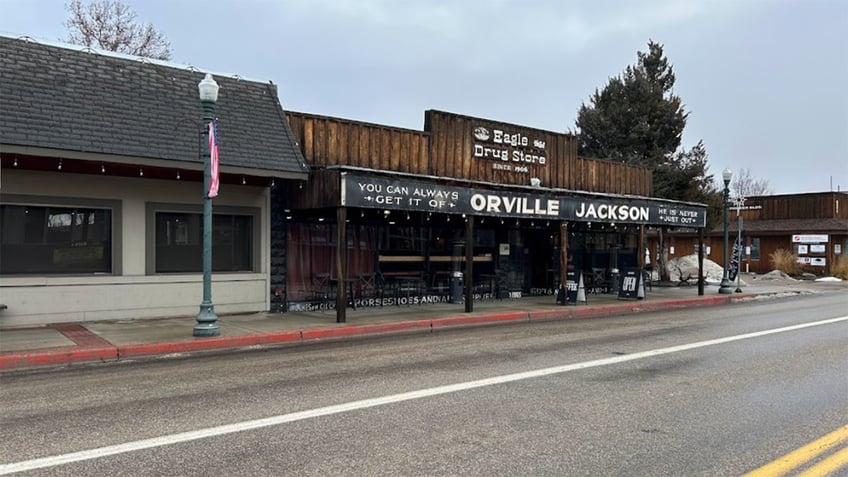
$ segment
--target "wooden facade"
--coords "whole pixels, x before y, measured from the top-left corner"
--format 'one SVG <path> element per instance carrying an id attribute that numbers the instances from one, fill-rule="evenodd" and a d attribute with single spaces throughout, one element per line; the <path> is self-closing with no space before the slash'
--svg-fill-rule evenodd
<path id="1" fill-rule="evenodd" d="M 652 193 L 651 169 L 616 162 L 578 157 L 576 136 L 522 127 L 432 110 L 425 113 L 425 130 L 419 131 L 296 112 L 287 112 L 289 123 L 304 155 L 313 169 L 342 166 L 501 185 L 531 186 L 531 179 L 537 179 L 542 187 L 549 189 L 635 195 L 647 197 Z M 311 206 L 318 207 L 330 205 L 322 201 Z"/>
<path id="2" fill-rule="evenodd" d="M 787 195 L 762 196 L 747 198 L 742 208 L 743 220 L 766 220 L 829 219 L 848 219 L 848 194 L 837 192 L 827 193 L 795 194 Z"/>
<path id="3" fill-rule="evenodd" d="M 753 249 L 751 256 L 743 255 L 740 269 L 756 273 L 766 273 L 774 269 L 770 259 L 771 254 L 781 249 L 795 253 L 802 259 L 809 258 L 811 262 L 801 265 L 802 270 L 819 275 L 828 275 L 833 262 L 845 254 L 848 247 L 848 193 L 842 192 L 814 193 L 748 197 L 739 209 L 731 203 L 729 213 L 729 239 L 731 249 L 738 232 L 739 214 L 742 218 L 743 244 Z M 696 252 L 694 233 L 690 231 L 676 231 L 671 234 L 670 245 L 676 249 L 672 257 L 688 255 Z M 705 245 L 710 252 L 706 258 L 724 264 L 723 249 L 723 224 L 719 225 L 706 234 Z M 800 248 L 807 253 L 798 253 L 802 236 L 826 236 L 828 240 L 819 244 L 824 246 L 824 251 L 816 251 L 810 246 Z M 656 249 L 656 240 L 651 239 L 652 256 Z M 823 260 L 824 265 L 815 265 Z"/>
<path id="4" fill-rule="evenodd" d="M 704 205 L 653 199 L 651 169 L 609 161 L 578 157 L 576 136 L 431 110 L 426 112 L 424 129 L 420 131 L 297 112 L 286 112 L 292 131 L 310 169 L 310 179 L 287 191 L 276 204 L 286 212 L 287 295 L 294 309 L 318 309 L 327 305 L 327 296 L 334 296 L 337 321 L 344 322 L 348 294 L 368 306 L 407 303 L 412 300 L 464 302 L 466 312 L 473 311 L 474 295 L 496 297 L 558 293 L 566 281 L 564 260 L 592 272 L 595 289 L 607 291 L 618 268 L 638 267 L 642 256 L 635 225 L 681 223 L 704 227 L 707 211 Z M 378 297 L 363 295 L 379 290 Z M 326 249 L 333 243 L 333 258 Z M 463 293 L 456 287 L 464 280 Z"/>

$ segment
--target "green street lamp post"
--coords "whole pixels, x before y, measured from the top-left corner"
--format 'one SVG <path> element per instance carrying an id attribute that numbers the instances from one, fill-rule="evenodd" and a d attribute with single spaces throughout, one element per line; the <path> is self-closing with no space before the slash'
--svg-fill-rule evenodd
<path id="1" fill-rule="evenodd" d="M 723 254 L 724 258 L 723 277 L 718 292 L 721 294 L 732 294 L 731 282 L 729 280 L 728 269 L 729 263 L 728 259 L 729 225 L 728 204 L 729 194 L 729 187 L 732 177 L 732 171 L 728 168 L 722 172 L 722 177 L 724 184 L 723 196 L 724 238 L 724 249 Z"/>
<path id="2" fill-rule="evenodd" d="M 211 179 L 211 171 L 209 141 L 205 141 L 204 158 L 203 207 L 203 241 L 202 256 L 203 278 L 203 295 L 193 332 L 194 337 L 213 337 L 220 335 L 220 329 L 211 296 L 212 242 L 212 198 L 208 196 Z M 208 72 L 205 77 L 198 85 L 200 100 L 202 105 L 205 134 L 209 135 L 209 123 L 212 121 L 217 99 L 219 86 Z"/>

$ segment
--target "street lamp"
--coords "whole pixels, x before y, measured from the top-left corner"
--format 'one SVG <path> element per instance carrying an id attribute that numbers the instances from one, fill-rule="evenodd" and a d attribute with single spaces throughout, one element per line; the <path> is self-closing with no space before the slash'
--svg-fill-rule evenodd
<path id="1" fill-rule="evenodd" d="M 723 254 L 724 258 L 723 277 L 718 292 L 721 294 L 732 294 L 731 284 L 728 275 L 728 268 L 729 264 L 728 259 L 728 243 L 729 239 L 728 232 L 729 225 L 728 210 L 729 186 L 732 176 L 732 171 L 728 168 L 722 172 L 722 177 L 724 184 L 723 196 L 724 238 L 724 250 Z"/>
<path id="2" fill-rule="evenodd" d="M 220 329 L 211 296 L 212 240 L 212 199 L 209 195 L 209 188 L 211 180 L 211 165 L 209 143 L 208 139 L 205 143 L 204 156 L 203 209 L 203 244 L 202 255 L 203 277 L 203 296 L 199 311 L 193 331 L 193 337 L 211 337 L 220 335 Z M 209 135 L 209 124 L 213 119 L 213 115 L 217 99 L 219 87 L 210 74 L 206 73 L 205 77 L 198 85 L 199 95 L 202 108 L 205 134 Z"/>
<path id="3" fill-rule="evenodd" d="M 737 230 L 738 230 L 736 242 L 738 244 L 737 255 L 737 262 L 736 285 L 735 293 L 742 293 L 741 286 L 741 261 L 743 249 L 742 235 L 743 223 L 743 219 L 741 212 L 745 201 L 745 197 L 741 195 L 741 190 L 738 197 L 734 200 L 737 212 Z"/>

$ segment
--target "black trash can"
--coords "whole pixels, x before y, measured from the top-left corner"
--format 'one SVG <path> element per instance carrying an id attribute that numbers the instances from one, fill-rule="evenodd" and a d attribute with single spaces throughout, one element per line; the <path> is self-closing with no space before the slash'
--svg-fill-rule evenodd
<path id="1" fill-rule="evenodd" d="M 451 275 L 450 282 L 450 303 L 464 303 L 463 284 L 463 273 L 454 271 Z"/>
<path id="2" fill-rule="evenodd" d="M 618 268 L 613 268 L 610 275 L 611 277 L 611 293 L 617 295 L 619 291 L 619 287 L 620 275 Z"/>

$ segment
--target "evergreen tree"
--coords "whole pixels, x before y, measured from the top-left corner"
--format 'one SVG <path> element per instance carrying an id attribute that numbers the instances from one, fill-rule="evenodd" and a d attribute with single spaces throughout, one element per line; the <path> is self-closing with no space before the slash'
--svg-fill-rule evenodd
<path id="1" fill-rule="evenodd" d="M 639 52 L 637 65 L 627 67 L 620 76 L 611 78 L 604 89 L 595 91 L 589 105 L 581 104 L 576 121 L 579 138 L 579 153 L 584 156 L 600 158 L 654 167 L 667 161 L 679 148 L 688 115 L 685 111 L 681 98 L 673 93 L 675 77 L 672 67 L 663 53 L 663 46 L 650 40 L 647 53 Z"/>
<path id="2" fill-rule="evenodd" d="M 700 141 L 689 150 L 681 148 L 682 136 L 688 117 L 681 98 L 674 93 L 675 76 L 672 66 L 664 55 L 662 45 L 649 40 L 647 52 L 637 52 L 637 65 L 628 66 L 619 76 L 610 78 L 607 85 L 593 94 L 588 105 L 582 104 L 578 112 L 576 124 L 579 141 L 578 153 L 583 156 L 600 158 L 646 166 L 652 168 L 654 196 L 663 198 L 708 204 L 707 228 L 715 224 L 720 212 L 720 194 L 714 187 L 712 175 L 708 174 L 706 146 Z M 667 253 L 664 230 L 660 227 L 659 236 L 661 251 L 658 261 L 661 280 L 668 280 Z"/>

